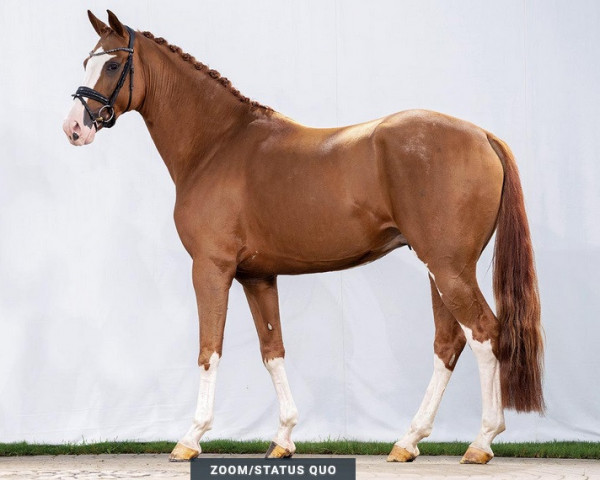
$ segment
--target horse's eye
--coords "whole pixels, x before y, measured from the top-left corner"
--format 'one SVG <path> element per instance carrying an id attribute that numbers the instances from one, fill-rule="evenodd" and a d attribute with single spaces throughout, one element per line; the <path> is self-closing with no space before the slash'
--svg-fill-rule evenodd
<path id="1" fill-rule="evenodd" d="M 114 62 L 109 62 L 107 65 L 106 69 L 111 72 L 118 70 L 120 65 L 118 63 Z"/>

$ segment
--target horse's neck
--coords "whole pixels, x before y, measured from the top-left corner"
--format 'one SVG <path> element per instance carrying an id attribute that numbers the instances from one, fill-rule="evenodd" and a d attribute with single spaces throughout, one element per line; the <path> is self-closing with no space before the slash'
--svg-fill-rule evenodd
<path id="1" fill-rule="evenodd" d="M 146 89 L 144 101 L 139 110 L 143 117 L 156 146 L 168 169 L 170 174 L 176 185 L 183 180 L 194 167 L 208 160 L 219 146 L 234 134 L 242 126 L 252 121 L 256 114 L 252 112 L 249 106 L 238 99 L 225 87 L 205 73 L 197 71 L 193 66 L 179 58 L 179 55 L 149 42 L 144 42 L 148 51 L 142 54 L 150 61 L 144 62 L 144 78 Z"/>

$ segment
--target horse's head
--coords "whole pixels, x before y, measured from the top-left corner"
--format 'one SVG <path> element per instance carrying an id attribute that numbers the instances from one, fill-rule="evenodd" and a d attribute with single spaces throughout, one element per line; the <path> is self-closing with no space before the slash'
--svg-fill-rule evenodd
<path id="1" fill-rule="evenodd" d="M 137 73 L 134 83 L 134 67 L 136 55 L 134 52 L 135 34 L 129 27 L 124 26 L 112 12 L 108 11 L 109 27 L 88 10 L 88 16 L 93 27 L 101 38 L 84 62 L 85 74 L 83 84 L 74 95 L 74 104 L 63 124 L 63 128 L 71 144 L 79 146 L 91 143 L 94 139 L 96 132 L 102 128 L 111 128 L 121 114 L 140 105 L 143 89 Z"/>

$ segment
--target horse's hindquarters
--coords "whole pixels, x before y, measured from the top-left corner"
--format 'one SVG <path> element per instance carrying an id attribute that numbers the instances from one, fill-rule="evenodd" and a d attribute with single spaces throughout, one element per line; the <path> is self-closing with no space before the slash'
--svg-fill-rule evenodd
<path id="1" fill-rule="evenodd" d="M 458 250 L 471 261 L 476 261 L 492 235 L 500 206 L 503 177 L 502 164 L 488 142 L 485 131 L 467 122 L 431 112 L 409 112 L 404 115 L 393 117 L 381 128 L 377 141 L 384 152 L 384 182 L 390 198 L 394 219 L 409 243 L 425 263 L 441 261 Z"/>

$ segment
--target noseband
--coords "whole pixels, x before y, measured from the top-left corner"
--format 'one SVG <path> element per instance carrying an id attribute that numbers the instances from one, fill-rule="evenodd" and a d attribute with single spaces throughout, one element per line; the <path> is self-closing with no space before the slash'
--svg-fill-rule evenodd
<path id="1" fill-rule="evenodd" d="M 128 47 L 120 47 L 101 52 L 95 53 L 91 52 L 90 57 L 108 54 L 118 51 L 124 51 L 129 53 L 128 57 L 116 86 L 109 99 L 94 89 L 84 86 L 80 86 L 72 97 L 80 100 L 89 116 L 96 130 L 101 126 L 104 128 L 111 128 L 116 122 L 114 107 L 116 100 L 128 74 L 130 78 L 129 87 L 129 98 L 127 106 L 124 112 L 128 111 L 131 105 L 133 89 L 133 76 L 134 72 L 133 59 L 134 32 L 131 28 L 126 26 L 129 36 L 129 42 Z M 94 100 L 102 104 L 102 106 L 95 115 L 84 98 Z"/>

